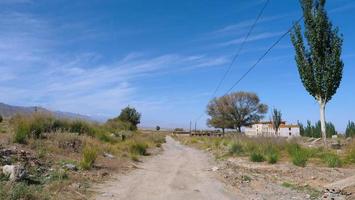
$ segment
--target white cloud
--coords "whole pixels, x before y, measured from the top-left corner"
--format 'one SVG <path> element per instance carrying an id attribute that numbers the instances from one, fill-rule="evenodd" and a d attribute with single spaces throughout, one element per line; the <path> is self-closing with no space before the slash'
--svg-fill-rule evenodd
<path id="1" fill-rule="evenodd" d="M 266 39 L 271 38 L 282 35 L 284 33 L 282 32 L 265 32 L 256 35 L 250 36 L 246 41 L 246 42 L 250 42 L 262 40 Z M 241 37 L 236 39 L 235 39 L 225 42 L 218 44 L 221 46 L 225 46 L 241 44 L 245 39 L 245 37 Z"/>
<path id="2" fill-rule="evenodd" d="M 57 45 L 64 41 L 56 41 L 57 29 L 52 27 L 49 22 L 36 16 L 17 13 L 0 13 L 0 26 L 4 28 L 0 35 L 0 76 L 0 94 L 7 94 L 0 97 L 0 101 L 21 105 L 41 105 L 56 110 L 69 111 L 92 115 L 111 115 L 118 112 L 121 107 L 133 103 L 145 110 L 154 105 L 161 105 L 160 102 L 144 99 L 137 100 L 136 90 L 145 86 L 134 83 L 137 80 L 141 81 L 150 76 L 156 76 L 204 67 L 212 67 L 221 65 L 229 60 L 224 57 L 213 57 L 206 55 L 191 55 L 169 54 L 150 56 L 137 52 L 129 53 L 124 57 L 107 61 L 104 56 L 96 52 L 82 52 L 70 54 L 56 50 Z"/>

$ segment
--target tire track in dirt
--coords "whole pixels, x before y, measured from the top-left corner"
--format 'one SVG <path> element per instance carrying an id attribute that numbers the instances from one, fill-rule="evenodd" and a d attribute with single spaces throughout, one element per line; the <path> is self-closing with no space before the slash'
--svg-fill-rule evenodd
<path id="1" fill-rule="evenodd" d="M 182 145 L 170 137 L 167 137 L 166 142 L 163 146 L 164 150 L 163 153 L 152 158 L 139 165 L 139 169 L 133 171 L 126 175 L 119 175 L 112 180 L 96 187 L 98 194 L 94 199 L 103 200 L 167 200 L 187 200 L 191 199 L 196 200 L 234 200 L 241 199 L 227 189 L 223 183 L 217 179 L 216 175 L 208 169 L 213 168 L 213 160 L 207 154 L 195 149 Z"/>

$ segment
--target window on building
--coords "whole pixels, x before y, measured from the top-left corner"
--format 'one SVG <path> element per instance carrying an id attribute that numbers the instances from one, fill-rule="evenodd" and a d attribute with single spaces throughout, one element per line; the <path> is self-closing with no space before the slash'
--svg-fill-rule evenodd
<path id="1" fill-rule="evenodd" d="M 291 127 L 289 127 L 289 131 L 291 131 Z"/>
<path id="2" fill-rule="evenodd" d="M 291 132 L 289 132 L 289 136 L 291 136 Z"/>

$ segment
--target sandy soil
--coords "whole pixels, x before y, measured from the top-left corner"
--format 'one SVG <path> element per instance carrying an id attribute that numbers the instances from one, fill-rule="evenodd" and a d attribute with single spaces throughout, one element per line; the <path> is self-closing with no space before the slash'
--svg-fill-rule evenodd
<path id="1" fill-rule="evenodd" d="M 160 200 L 183 200 L 187 199 L 202 200 L 227 200 L 231 199 L 236 200 L 242 198 L 232 191 L 218 179 L 217 173 L 210 170 L 215 166 L 212 158 L 201 151 L 182 145 L 168 136 L 167 141 L 163 146 L 164 150 L 162 154 L 156 156 L 138 165 L 138 169 L 133 171 L 127 175 L 118 175 L 112 180 L 96 187 L 95 190 L 99 194 L 92 199 L 104 200 L 113 199 L 136 200 L 145 200 L 149 199 Z"/>

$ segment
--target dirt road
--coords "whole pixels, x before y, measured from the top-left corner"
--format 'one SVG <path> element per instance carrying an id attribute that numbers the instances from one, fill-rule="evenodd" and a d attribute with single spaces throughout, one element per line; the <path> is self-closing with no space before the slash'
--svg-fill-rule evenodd
<path id="1" fill-rule="evenodd" d="M 154 157 L 139 165 L 140 168 L 125 176 L 118 176 L 112 181 L 99 186 L 96 190 L 100 193 L 93 199 L 104 200 L 112 199 L 129 200 L 191 200 L 221 200 L 240 199 L 227 190 L 225 185 L 217 179 L 215 173 L 210 170 L 214 167 L 212 159 L 202 152 L 180 144 L 168 136 L 167 141 L 163 146 L 164 150 L 162 154 Z"/>

